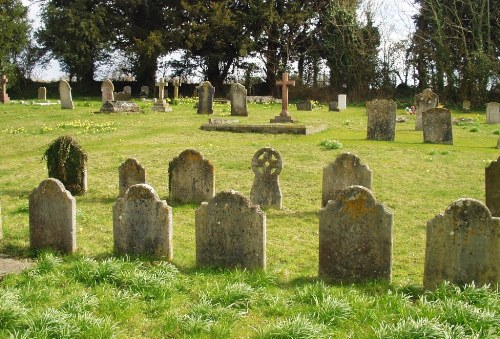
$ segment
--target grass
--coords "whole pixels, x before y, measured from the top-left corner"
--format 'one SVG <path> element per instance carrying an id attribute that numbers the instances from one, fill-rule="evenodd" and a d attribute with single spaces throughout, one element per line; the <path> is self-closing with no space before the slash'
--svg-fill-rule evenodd
<path id="1" fill-rule="evenodd" d="M 149 111 L 150 103 L 137 102 L 146 111 L 142 114 L 94 114 L 100 107 L 99 100 L 88 100 L 76 102 L 75 110 L 61 110 L 58 106 L 0 105 L 0 192 L 4 237 L 0 244 L 0 252 L 15 256 L 37 257 L 37 266 L 21 274 L 7 276 L 0 284 L 0 337 L 140 338 L 144 337 L 205 338 L 318 338 L 337 337 L 386 338 L 431 337 L 493 337 L 500 332 L 500 296 L 496 288 L 443 286 L 433 293 L 422 290 L 426 222 L 458 198 L 469 197 L 484 201 L 484 167 L 500 155 L 496 148 L 498 125 L 486 125 L 484 112 L 453 115 L 456 119 L 474 117 L 474 125 L 454 126 L 454 145 L 423 144 L 422 132 L 414 131 L 414 116 L 397 126 L 395 142 L 366 140 L 366 115 L 364 109 L 351 107 L 341 112 L 328 112 L 325 106 L 310 112 L 299 112 L 290 107 L 292 117 L 306 124 L 329 124 L 328 130 L 309 136 L 223 133 L 202 131 L 198 128 L 208 117 L 195 114 L 194 100 L 181 100 L 169 114 Z M 135 258 L 113 256 L 112 208 L 118 194 L 118 167 L 129 157 L 135 157 L 147 170 L 147 180 L 164 200 L 168 198 L 167 163 L 188 147 L 197 149 L 215 165 L 217 191 L 235 189 L 248 197 L 253 179 L 250 162 L 254 153 L 265 145 L 276 148 L 285 160 L 280 179 L 284 200 L 283 210 L 267 209 L 267 272 L 195 268 L 194 215 L 195 205 L 173 205 L 174 257 L 172 264 Z M 318 210 L 320 206 L 322 169 L 341 152 L 354 152 L 373 172 L 373 191 L 376 198 L 394 212 L 393 280 L 391 284 L 329 285 L 317 280 L 318 254 Z M 48 174 L 42 156 L 50 142 L 62 135 L 73 135 L 88 154 L 89 192 L 77 198 L 77 254 L 69 256 L 31 252 L 29 248 L 28 195 Z M 280 104 L 249 104 L 250 117 L 238 117 L 241 123 L 265 123 L 281 111 Z M 229 117 L 230 105 L 215 104 L 215 117 Z M 328 146 L 339 143 L 342 149 Z"/>

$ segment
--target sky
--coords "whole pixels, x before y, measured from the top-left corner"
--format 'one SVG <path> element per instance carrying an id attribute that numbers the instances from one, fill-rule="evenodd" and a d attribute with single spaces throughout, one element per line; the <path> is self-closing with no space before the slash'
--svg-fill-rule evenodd
<path id="1" fill-rule="evenodd" d="M 374 17 L 375 25 L 379 27 L 383 37 L 388 41 L 397 41 L 408 37 L 414 28 L 411 17 L 417 12 L 417 8 L 411 2 L 411 0 L 364 0 L 362 5 L 370 8 L 374 13 Z M 41 80 L 45 81 L 58 80 L 65 75 L 61 70 L 58 62 L 54 60 L 44 69 L 36 68 L 34 76 L 36 80 Z M 29 8 L 28 16 L 33 23 L 34 27 L 40 27 L 39 11 L 40 9 L 38 0 L 22 0 L 22 3 Z M 361 8 L 360 13 L 365 9 Z"/>

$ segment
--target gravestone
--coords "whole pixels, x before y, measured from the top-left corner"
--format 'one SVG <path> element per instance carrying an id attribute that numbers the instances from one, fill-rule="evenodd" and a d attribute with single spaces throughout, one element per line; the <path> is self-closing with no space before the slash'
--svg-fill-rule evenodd
<path id="1" fill-rule="evenodd" d="M 213 197 L 215 193 L 215 179 L 214 168 L 210 161 L 205 159 L 201 153 L 192 149 L 187 149 L 182 152 L 170 162 L 168 167 L 169 179 L 169 198 L 173 201 L 184 203 L 199 203 L 207 201 Z"/>
<path id="2" fill-rule="evenodd" d="M 0 206 L 0 240 L 4 239 L 3 238 L 3 232 L 2 223 L 1 208 L 1 204 Z"/>
<path id="3" fill-rule="evenodd" d="M 330 102 L 329 103 L 329 111 L 333 111 L 338 112 L 340 111 L 338 107 L 338 102 L 336 101 L 332 101 Z"/>
<path id="4" fill-rule="evenodd" d="M 338 97 L 338 102 L 339 110 L 342 110 L 347 108 L 347 95 L 345 94 L 339 94 Z"/>
<path id="5" fill-rule="evenodd" d="M 250 201 L 239 193 L 234 191 L 227 191 L 219 193 L 207 202 L 203 202 L 200 207 L 196 210 L 195 217 L 196 259 L 197 266 L 211 266 L 229 268 L 254 269 L 266 269 L 266 214 Z"/>
<path id="6" fill-rule="evenodd" d="M 33 190 L 29 197 L 29 229 L 30 247 L 35 250 L 46 249 L 51 249 L 67 253 L 73 253 L 76 249 L 76 200 L 58 179 L 48 178 L 41 182 L 38 187 Z"/>
<path id="7" fill-rule="evenodd" d="M 253 171 L 255 175 L 250 194 L 250 199 L 254 204 L 258 205 L 262 208 L 273 207 L 278 209 L 282 209 L 282 192 L 279 183 L 279 175 L 284 165 L 283 160 L 279 152 L 272 148 L 268 147 L 264 147 L 257 151 L 252 158 L 251 165 Z"/>
<path id="8" fill-rule="evenodd" d="M 74 104 L 72 99 L 71 88 L 68 82 L 64 80 L 61 80 L 59 84 L 59 88 L 61 107 L 63 109 L 74 109 Z"/>
<path id="9" fill-rule="evenodd" d="M 500 136 L 499 139 L 497 141 L 497 147 L 495 148 L 500 149 Z"/>
<path id="10" fill-rule="evenodd" d="M 447 144 L 453 145 L 453 139 L 452 122 L 451 111 L 447 109 L 441 108 L 434 108 L 426 110 L 422 114 L 422 122 L 424 142 L 426 143 Z"/>
<path id="11" fill-rule="evenodd" d="M 237 83 L 233 83 L 230 90 L 231 106 L 231 116 L 248 116 L 247 103 L 246 99 L 247 91 L 245 87 L 241 84 Z"/>
<path id="12" fill-rule="evenodd" d="M 269 121 L 272 123 L 293 123 L 294 121 L 289 114 L 288 109 L 288 86 L 295 86 L 295 81 L 288 79 L 288 73 L 284 72 L 282 75 L 282 80 L 276 82 L 276 85 L 282 87 L 282 110 L 279 116 L 277 116 Z"/>
<path id="13" fill-rule="evenodd" d="M 495 217 L 500 217 L 500 156 L 496 161 L 492 161 L 490 165 L 485 169 L 485 193 L 486 197 L 485 202 L 491 213 Z M 499 143 L 500 145 L 500 138 Z"/>
<path id="14" fill-rule="evenodd" d="M 392 261 L 392 242 L 393 214 L 385 209 L 384 205 L 377 202 L 368 188 L 360 186 L 349 186 L 338 194 L 335 200 L 330 200 L 326 206 L 320 210 L 319 215 L 320 220 L 319 233 L 319 274 L 320 278 L 330 281 L 346 283 L 356 283 L 379 279 L 391 281 Z"/>
<path id="15" fill-rule="evenodd" d="M 39 87 L 38 89 L 37 96 L 38 100 L 46 101 L 47 99 L 46 93 L 47 93 L 46 87 Z"/>
<path id="16" fill-rule="evenodd" d="M 431 89 L 428 88 L 423 90 L 423 92 L 415 96 L 416 110 L 416 115 L 415 130 L 422 130 L 422 113 L 429 109 L 436 108 L 439 102 L 438 94 L 433 93 Z"/>
<path id="17" fill-rule="evenodd" d="M 132 90 L 131 86 L 124 86 L 123 92 L 127 95 L 128 95 L 129 99 L 131 99 L 132 95 Z"/>
<path id="18" fill-rule="evenodd" d="M 166 82 L 164 78 L 160 78 L 156 85 L 158 88 L 158 97 L 154 102 L 153 107 L 152 105 L 152 110 L 162 112 L 168 112 L 172 111 L 172 109 L 168 103 L 166 101 L 164 97 L 164 89 L 167 85 L 168 87 L 168 82 Z"/>
<path id="19" fill-rule="evenodd" d="M 486 108 L 486 123 L 489 124 L 493 124 L 500 123 L 500 103 L 496 102 L 488 102 Z"/>
<path id="20" fill-rule="evenodd" d="M 463 110 L 468 111 L 470 111 L 471 107 L 471 102 L 468 100 L 463 100 L 462 106 Z"/>
<path id="21" fill-rule="evenodd" d="M 114 100 L 119 101 L 127 101 L 132 99 L 131 92 L 131 87 L 129 86 L 125 86 L 122 92 L 115 92 L 114 95 Z"/>
<path id="22" fill-rule="evenodd" d="M 397 107 L 395 102 L 391 100 L 384 100 L 386 99 L 379 100 L 375 99 L 366 103 L 368 119 L 367 134 L 367 139 L 371 140 L 394 141 L 395 137 L 396 111 Z"/>
<path id="23" fill-rule="evenodd" d="M 445 210 L 444 214 L 439 214 L 427 223 L 424 277 L 423 283 L 425 289 L 434 289 L 445 280 L 458 285 L 474 283 L 478 287 L 488 283 L 494 286 L 500 281 L 500 218 L 492 217 L 490 212 L 486 206 L 478 200 L 466 198 L 455 201 Z"/>
<path id="24" fill-rule="evenodd" d="M 203 83 L 197 87 L 197 92 L 199 100 L 198 105 L 197 114 L 213 114 L 213 104 L 215 89 L 208 80 Z"/>
<path id="25" fill-rule="evenodd" d="M 119 167 L 119 197 L 123 197 L 128 188 L 134 185 L 139 184 L 146 184 L 146 172 L 143 166 L 134 158 L 129 158 L 123 163 Z"/>
<path id="26" fill-rule="evenodd" d="M 338 155 L 334 162 L 332 162 L 323 169 L 322 192 L 322 207 L 326 206 L 329 200 L 335 200 L 338 193 L 349 186 L 356 185 L 363 186 L 370 190 L 372 185 L 372 172 L 367 165 L 363 164 L 359 158 L 355 154 L 349 153 L 343 153 Z"/>
<path id="27" fill-rule="evenodd" d="M 102 104 L 102 105 L 99 112 L 104 113 L 121 113 L 119 112 L 137 113 L 142 112 L 140 108 L 136 103 L 128 101 L 107 101 Z"/>
<path id="28" fill-rule="evenodd" d="M 174 100 L 177 100 L 179 96 L 179 87 L 181 86 L 181 82 L 179 77 L 174 77 L 172 83 L 173 81 L 174 93 Z"/>
<path id="29" fill-rule="evenodd" d="M 0 97 L 0 102 L 4 103 L 9 103 L 10 101 L 10 99 L 7 93 L 7 86 L 8 80 L 6 76 L 7 75 L 3 75 L 1 80 L 2 90 Z"/>
<path id="30" fill-rule="evenodd" d="M 173 234 L 172 219 L 172 210 L 164 200 L 160 200 L 159 196 L 152 187 L 146 184 L 138 184 L 130 187 L 126 192 L 123 198 L 119 198 L 113 208 L 113 224 L 114 246 L 115 252 L 119 254 L 138 255 L 147 255 L 168 260 L 172 260 L 173 256 L 173 247 L 172 238 Z"/>
<path id="31" fill-rule="evenodd" d="M 147 86 L 141 86 L 140 91 L 140 97 L 148 97 L 149 95 L 149 87 Z"/>
<path id="32" fill-rule="evenodd" d="M 113 101 L 115 100 L 114 95 L 114 86 L 111 80 L 107 79 L 103 81 L 101 86 L 102 98 L 102 103 L 104 103 L 108 101 Z"/>
<path id="33" fill-rule="evenodd" d="M 66 189 L 70 191 L 74 195 L 83 195 L 87 190 L 87 156 L 86 154 L 76 140 L 69 136 L 62 136 L 53 141 L 45 152 L 44 157 L 47 161 L 48 176 L 60 180 Z"/>
<path id="34" fill-rule="evenodd" d="M 313 109 L 313 104 L 311 100 L 306 100 L 302 102 L 296 104 L 297 111 L 312 111 Z"/>

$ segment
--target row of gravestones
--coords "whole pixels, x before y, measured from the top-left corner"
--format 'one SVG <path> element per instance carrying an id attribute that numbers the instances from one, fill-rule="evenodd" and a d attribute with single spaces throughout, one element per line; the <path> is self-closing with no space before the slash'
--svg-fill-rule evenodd
<path id="1" fill-rule="evenodd" d="M 350 283 L 381 279 L 390 281 L 392 272 L 392 246 L 393 214 L 375 199 L 369 188 L 353 185 L 339 191 L 319 212 L 319 276 L 326 281 Z M 428 222 L 424 274 L 424 287 L 431 289 L 445 280 L 460 284 L 474 282 L 478 285 L 498 283 L 500 275 L 500 218 L 493 217 L 486 206 L 474 199 L 460 199 L 451 204 L 445 211 Z M 219 193 L 195 210 L 195 224 L 196 262 L 198 266 L 212 266 L 229 268 L 266 269 L 266 213 L 248 199 L 233 190 Z M 137 184 L 130 187 L 113 207 L 113 223 L 114 249 L 117 254 L 148 255 L 169 260 L 173 260 L 172 223 L 172 210 L 165 201 L 161 200 L 152 187 L 146 184 Z M 33 249 L 51 248 L 65 252 L 76 251 L 76 201 L 57 179 L 50 178 L 43 181 L 30 195 L 29 201 L 30 229 L 30 244 Z"/>

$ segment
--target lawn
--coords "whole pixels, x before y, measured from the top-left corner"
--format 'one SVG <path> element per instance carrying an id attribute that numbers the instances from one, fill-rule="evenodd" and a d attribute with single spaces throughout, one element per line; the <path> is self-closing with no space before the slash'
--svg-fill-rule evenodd
<path id="1" fill-rule="evenodd" d="M 308 136 L 208 132 L 198 129 L 209 117 L 196 114 L 195 101 L 187 98 L 174 106 L 172 113 L 151 112 L 149 102 L 137 102 L 145 111 L 141 114 L 94 114 L 100 107 L 99 100 L 76 100 L 75 110 L 61 110 L 59 106 L 37 106 L 14 103 L 0 106 L 0 191 L 4 236 L 0 244 L 0 252 L 15 256 L 39 258 L 36 267 L 22 274 L 9 276 L 0 283 L 0 337 L 152 337 L 312 338 L 335 337 L 488 337 L 500 334 L 500 301 L 498 289 L 444 286 L 434 292 L 422 291 L 426 222 L 462 196 L 484 201 L 484 167 L 500 156 L 496 147 L 500 125 L 486 125 L 484 112 L 454 113 L 454 117 L 474 118 L 473 122 L 454 126 L 454 145 L 423 144 L 422 132 L 414 131 L 414 118 L 397 111 L 408 118 L 407 123 L 398 123 L 395 142 L 366 141 L 366 115 L 364 107 L 351 107 L 341 112 L 328 112 L 328 106 L 309 112 L 298 112 L 291 106 L 291 116 L 305 124 L 328 124 L 328 130 Z M 113 256 L 112 208 L 118 194 L 118 166 L 130 157 L 135 157 L 146 168 L 146 181 L 168 202 L 168 162 L 188 147 L 199 151 L 215 166 L 216 192 L 233 189 L 248 197 L 253 180 L 250 164 L 253 154 L 265 145 L 277 149 L 285 161 L 279 180 L 283 195 L 283 210 L 267 209 L 267 272 L 250 272 L 195 268 L 194 215 L 197 205 L 173 205 L 174 257 L 172 264 Z M 317 279 L 318 261 L 318 211 L 321 204 L 322 169 L 341 152 L 354 152 L 373 172 L 373 191 L 376 199 L 394 213 L 393 274 L 392 284 L 384 282 L 345 286 L 325 284 Z M 34 254 L 29 250 L 28 195 L 48 175 L 42 156 L 49 143 L 61 135 L 73 135 L 88 154 L 88 194 L 77 197 L 77 255 L 65 256 L 49 253 Z M 281 104 L 249 104 L 249 117 L 238 117 L 241 123 L 266 123 L 281 111 Z M 230 117 L 230 105 L 215 104 L 213 117 Z M 319 144 L 335 139 L 343 145 L 341 149 L 329 149 Z"/>

